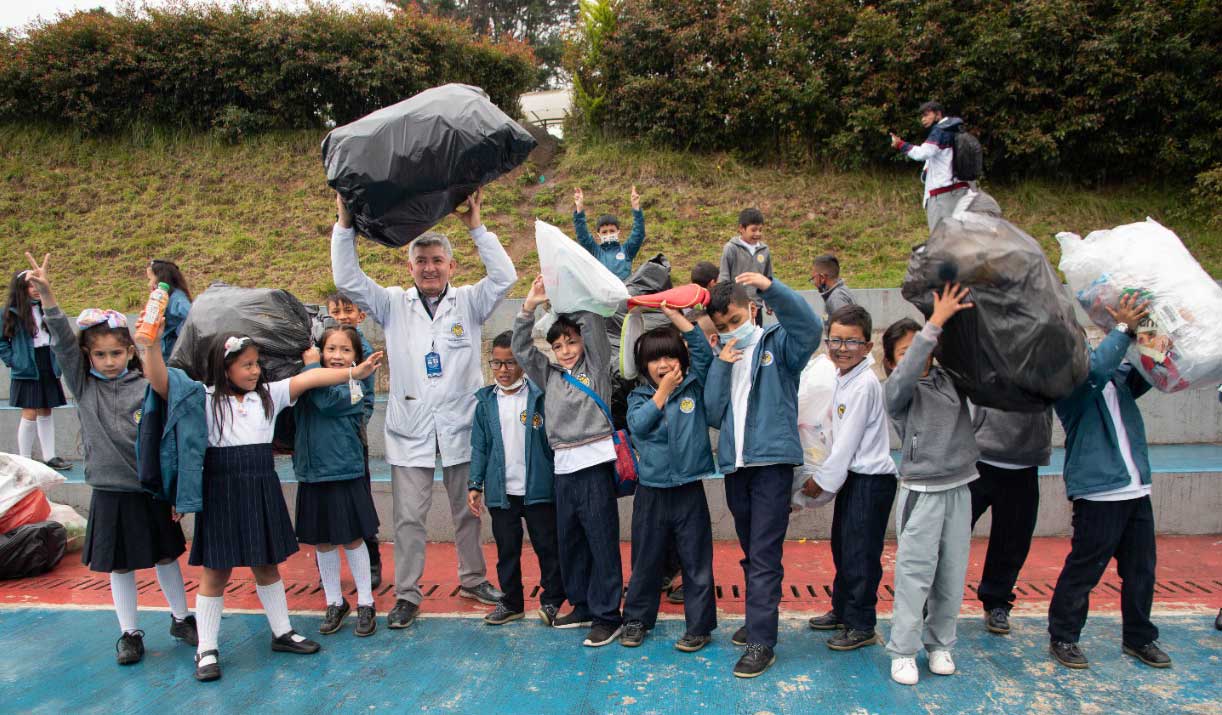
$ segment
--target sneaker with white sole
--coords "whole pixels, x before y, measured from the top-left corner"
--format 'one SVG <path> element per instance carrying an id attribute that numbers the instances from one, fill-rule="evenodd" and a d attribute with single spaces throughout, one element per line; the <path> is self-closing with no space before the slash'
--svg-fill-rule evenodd
<path id="1" fill-rule="evenodd" d="M 622 631 L 622 625 L 613 625 L 602 623 L 596 623 L 589 632 L 586 639 L 582 642 L 584 646 L 593 647 L 599 647 L 607 645 L 619 637 Z"/>
<path id="2" fill-rule="evenodd" d="M 931 673 L 938 675 L 947 676 L 955 673 L 956 667 L 950 652 L 946 650 L 935 650 L 928 653 L 928 666 Z"/>
<path id="3" fill-rule="evenodd" d="M 897 683 L 904 685 L 916 685 L 919 679 L 919 674 L 915 657 L 900 657 L 892 659 L 891 668 L 891 679 Z"/>

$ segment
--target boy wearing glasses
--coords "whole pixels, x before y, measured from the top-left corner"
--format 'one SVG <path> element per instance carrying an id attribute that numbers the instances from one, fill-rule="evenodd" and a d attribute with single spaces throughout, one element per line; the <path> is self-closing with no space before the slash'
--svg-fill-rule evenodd
<path id="1" fill-rule="evenodd" d="M 889 431 L 883 388 L 872 368 L 875 362 L 871 355 L 872 320 L 869 312 L 859 305 L 847 305 L 836 310 L 828 317 L 828 355 L 838 370 L 833 403 L 831 452 L 812 478 L 806 482 L 802 492 L 815 499 L 825 494 L 835 494 L 831 544 L 835 572 L 831 611 L 808 621 L 812 629 L 839 631 L 826 643 L 832 650 L 847 651 L 878 642 L 876 623 L 877 590 L 882 574 L 881 557 L 887 521 L 897 491 L 896 466 L 889 453 Z"/>
<path id="2" fill-rule="evenodd" d="M 523 520 L 539 563 L 542 590 L 538 615 L 545 624 L 551 627 L 565 598 L 559 562 L 554 487 L 553 456 L 544 427 L 543 394 L 533 382 L 526 378 L 511 349 L 512 331 L 506 331 L 493 338 L 489 366 L 496 382 L 479 390 L 471 434 L 471 463 L 467 506 L 478 519 L 482 501 L 488 508 L 498 555 L 497 574 L 503 597 L 483 621 L 493 626 L 524 618 L 524 593 L 520 560 L 523 541 Z"/>

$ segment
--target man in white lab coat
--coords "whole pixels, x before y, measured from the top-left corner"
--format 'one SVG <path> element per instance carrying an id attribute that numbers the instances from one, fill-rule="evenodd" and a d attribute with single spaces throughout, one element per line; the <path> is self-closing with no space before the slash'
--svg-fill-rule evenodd
<path id="1" fill-rule="evenodd" d="M 461 595 L 493 606 L 502 595 L 488 583 L 480 541 L 480 520 L 469 512 L 466 504 L 470 457 L 470 435 L 476 402 L 474 394 L 484 383 L 481 367 L 481 327 L 518 279 L 513 264 L 495 234 L 489 232 L 480 220 L 481 192 L 474 193 L 465 212 L 456 212 L 468 230 L 488 274 L 474 285 L 453 286 L 448 282 L 456 265 L 448 238 L 432 231 L 417 237 L 408 247 L 414 288 L 382 287 L 360 270 L 351 215 L 337 197 L 339 216 L 332 235 L 331 249 L 333 276 L 337 289 L 373 317 L 384 329 L 390 374 L 390 389 L 385 425 L 386 457 L 392 469 L 396 604 L 388 615 L 389 628 L 405 628 L 415 620 L 422 597 L 419 583 L 424 571 L 426 535 L 425 518 L 430 508 L 436 463 L 439 457 L 455 529 Z"/>

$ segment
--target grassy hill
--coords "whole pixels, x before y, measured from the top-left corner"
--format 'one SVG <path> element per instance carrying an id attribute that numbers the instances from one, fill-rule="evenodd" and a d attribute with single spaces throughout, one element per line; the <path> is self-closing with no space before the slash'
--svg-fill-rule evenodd
<path id="1" fill-rule="evenodd" d="M 207 136 L 151 132 L 113 139 L 83 139 L 59 132 L 0 126 L 0 266 L 11 271 L 25 267 L 23 251 L 51 252 L 53 277 L 62 301 L 72 310 L 90 306 L 136 309 L 146 297 L 144 266 L 153 257 L 180 262 L 197 292 L 212 281 L 287 288 L 306 301 L 318 300 L 331 289 L 328 243 L 335 207 L 324 181 L 319 148 L 321 134 L 303 132 L 268 135 L 234 147 Z M 649 237 L 642 255 L 666 252 L 681 279 L 697 260 L 716 261 L 742 206 L 758 205 L 767 217 L 766 235 L 780 279 L 807 288 L 811 258 L 828 251 L 839 254 L 850 286 L 898 287 L 910 249 L 926 235 L 916 164 L 891 172 L 842 172 L 747 166 L 726 155 L 704 156 L 610 145 L 568 146 L 547 166 L 528 165 L 490 187 L 485 204 L 485 221 L 507 246 L 520 272 L 514 295 L 523 295 L 538 266 L 532 231 L 535 217 L 571 230 L 572 188 L 583 186 L 589 215 L 612 211 L 628 221 L 628 191 L 634 182 L 642 194 Z M 1154 217 L 1176 230 L 1210 275 L 1222 277 L 1222 222 L 1215 211 L 1192 207 L 1181 190 L 1142 185 L 1092 189 L 1042 181 L 987 186 L 1013 220 L 1042 242 L 1054 264 L 1060 257 L 1052 234 L 1060 230 L 1087 231 Z M 406 252 L 362 241 L 362 266 L 385 285 L 408 282 Z M 439 227 L 455 240 L 460 284 L 483 275 L 471 244 L 451 218 Z"/>

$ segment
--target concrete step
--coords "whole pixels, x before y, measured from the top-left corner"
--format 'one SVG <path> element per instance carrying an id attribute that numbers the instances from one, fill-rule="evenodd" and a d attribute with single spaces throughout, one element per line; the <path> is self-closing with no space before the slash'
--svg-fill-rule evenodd
<path id="1" fill-rule="evenodd" d="M 1169 534 L 1222 534 L 1222 449 L 1216 445 L 1157 445 L 1151 447 L 1150 457 L 1155 483 L 1153 494 L 1157 531 Z M 1036 530 L 1038 536 L 1056 536 L 1070 533 L 1071 504 L 1065 497 L 1062 473 L 1064 453 L 1056 449 L 1051 466 L 1040 469 L 1041 499 Z M 381 538 L 393 539 L 391 468 L 384 460 L 373 459 L 370 466 L 374 499 L 381 523 Z M 426 524 L 429 541 L 452 541 L 454 534 L 445 487 L 438 470 Z M 733 520 L 726 505 L 724 488 L 720 476 L 705 481 L 715 539 L 736 539 Z M 829 539 L 833 509 L 829 507 L 803 511 L 791 517 L 790 538 Z M 87 514 L 91 489 L 85 484 L 82 466 L 78 462 L 66 475 L 68 482 L 48 488 L 48 496 L 55 501 L 72 505 Z M 277 457 L 276 466 L 290 514 L 294 512 L 297 484 L 293 476 L 290 457 Z M 619 503 L 621 539 L 630 539 L 632 499 L 620 499 Z M 976 526 L 976 535 L 987 535 L 991 518 L 986 514 Z M 485 517 L 483 525 L 484 539 L 491 539 L 490 522 Z M 188 518 L 183 522 L 189 536 L 192 532 L 193 522 Z"/>

